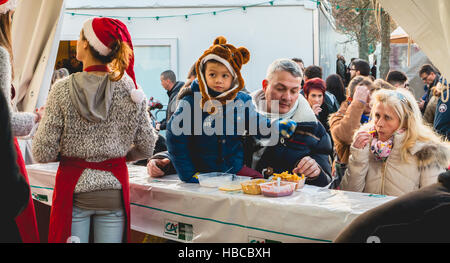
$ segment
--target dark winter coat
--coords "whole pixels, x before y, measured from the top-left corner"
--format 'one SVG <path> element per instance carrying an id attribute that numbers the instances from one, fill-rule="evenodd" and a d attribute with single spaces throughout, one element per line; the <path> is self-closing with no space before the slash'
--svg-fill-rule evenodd
<path id="1" fill-rule="evenodd" d="M 19 169 L 16 162 L 17 157 L 14 148 L 8 106 L 3 92 L 0 92 L 0 149 L 1 153 L 0 164 L 2 171 L 0 174 L 0 200 L 3 200 L 3 204 L 0 210 L 1 211 L 0 222 L 0 243 L 5 242 L 9 243 L 22 242 L 15 218 L 27 206 L 29 198 L 29 187 L 24 178 L 19 172 Z"/>
<path id="2" fill-rule="evenodd" d="M 174 112 L 176 108 L 175 104 L 177 100 L 177 96 L 181 88 L 184 86 L 184 82 L 177 81 L 174 85 L 174 87 L 169 91 L 167 91 L 167 96 L 168 94 L 169 99 L 166 111 L 166 117 L 165 119 L 161 121 L 160 130 L 165 130 L 169 121 L 170 118 Z"/>
<path id="3" fill-rule="evenodd" d="M 390 243 L 399 242 L 403 243 L 410 242 L 441 242 L 450 243 L 450 229 L 449 225 L 450 217 L 450 170 L 439 175 L 437 183 L 431 185 L 401 196 L 395 199 L 368 211 L 359 216 L 339 234 L 335 241 L 341 243 L 360 243 L 373 242 Z"/>

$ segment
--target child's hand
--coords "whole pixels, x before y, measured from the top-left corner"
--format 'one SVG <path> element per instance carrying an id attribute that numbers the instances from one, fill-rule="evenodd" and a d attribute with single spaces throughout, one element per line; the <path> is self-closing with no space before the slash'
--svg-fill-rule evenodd
<path id="1" fill-rule="evenodd" d="M 290 119 L 280 119 L 279 122 L 279 130 L 282 137 L 286 138 L 290 138 L 294 133 L 297 126 L 297 123 L 294 121 Z"/>

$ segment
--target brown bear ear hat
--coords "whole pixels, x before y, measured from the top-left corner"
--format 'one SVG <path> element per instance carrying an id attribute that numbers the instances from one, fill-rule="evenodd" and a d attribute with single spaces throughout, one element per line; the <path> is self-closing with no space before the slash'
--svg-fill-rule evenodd
<path id="1" fill-rule="evenodd" d="M 218 36 L 214 41 L 212 46 L 203 53 L 196 63 L 196 71 L 197 69 L 199 87 L 202 97 L 201 104 L 202 110 L 205 105 L 205 103 L 211 100 L 211 96 L 209 95 L 203 70 L 207 61 L 211 60 L 215 60 L 223 64 L 229 70 L 233 77 L 232 87 L 228 90 L 213 98 L 213 99 L 218 101 L 223 105 L 228 101 L 232 100 L 236 97 L 237 93 L 243 89 L 245 84 L 240 72 L 242 65 L 247 63 L 250 58 L 250 52 L 244 47 L 235 48 L 232 44 L 227 44 L 226 38 L 222 36 Z M 208 112 L 209 112 L 213 109 L 209 108 Z"/>

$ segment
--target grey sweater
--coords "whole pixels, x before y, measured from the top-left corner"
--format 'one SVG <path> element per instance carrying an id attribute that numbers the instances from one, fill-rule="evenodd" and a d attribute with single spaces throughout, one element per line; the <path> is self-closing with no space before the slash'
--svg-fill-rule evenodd
<path id="1" fill-rule="evenodd" d="M 0 89 L 6 97 L 8 106 L 10 112 L 11 120 L 11 127 L 13 136 L 24 136 L 29 134 L 35 124 L 35 120 L 36 116 L 34 113 L 26 112 L 14 112 L 11 102 L 11 69 L 10 56 L 7 50 L 0 46 Z"/>
<path id="2" fill-rule="evenodd" d="M 92 162 L 98 162 L 113 158 L 126 156 L 128 161 L 132 161 L 147 158 L 152 155 L 157 136 L 155 129 L 151 125 L 149 116 L 146 110 L 146 100 L 139 105 L 131 100 L 130 91 L 134 88 L 134 84 L 127 76 L 116 82 L 112 82 L 113 88 L 113 93 L 107 119 L 97 122 L 91 122 L 81 116 L 70 98 L 69 89 L 72 75 L 55 83 L 51 90 L 46 103 L 46 111 L 33 140 L 32 152 L 36 161 L 43 163 L 57 161 L 59 156 L 76 157 Z M 78 193 L 114 189 L 121 189 L 121 185 L 111 173 L 97 170 L 85 169 L 79 179 L 74 192 Z M 81 75 L 90 73 L 77 73 Z"/>

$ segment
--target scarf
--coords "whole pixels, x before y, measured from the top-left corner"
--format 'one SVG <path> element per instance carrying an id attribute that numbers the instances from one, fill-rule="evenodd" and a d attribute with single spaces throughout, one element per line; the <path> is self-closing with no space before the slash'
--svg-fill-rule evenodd
<path id="1" fill-rule="evenodd" d="M 280 119 L 293 119 L 292 117 L 297 110 L 299 105 L 299 100 L 297 99 L 294 105 L 289 112 L 282 114 L 263 111 L 268 108 L 266 106 L 265 94 L 263 90 L 259 90 L 259 91 L 252 93 L 252 99 L 258 113 L 263 115 L 272 120 Z"/>
<path id="2" fill-rule="evenodd" d="M 373 138 L 372 140 L 370 149 L 373 154 L 374 155 L 376 160 L 385 161 L 386 161 L 392 151 L 394 138 L 395 132 L 388 140 L 384 141 L 379 140 L 375 128 L 373 128 L 368 132 L 373 132 Z M 399 133 L 399 134 L 404 132 L 404 129 L 400 129 L 395 133 Z"/>

